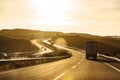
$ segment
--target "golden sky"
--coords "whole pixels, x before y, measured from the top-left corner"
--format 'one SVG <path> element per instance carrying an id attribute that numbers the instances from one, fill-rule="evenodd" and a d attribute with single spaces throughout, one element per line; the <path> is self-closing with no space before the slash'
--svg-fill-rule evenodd
<path id="1" fill-rule="evenodd" d="M 0 0 L 0 29 L 7 29 L 19 28 L 23 28 L 40 30 L 51 31 L 73 32 L 83 33 L 87 33 L 97 35 L 120 35 L 120 0 Z"/>

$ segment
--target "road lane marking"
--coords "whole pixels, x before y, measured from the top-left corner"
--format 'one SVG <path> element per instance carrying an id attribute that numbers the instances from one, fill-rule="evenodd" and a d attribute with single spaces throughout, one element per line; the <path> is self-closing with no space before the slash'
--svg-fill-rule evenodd
<path id="1" fill-rule="evenodd" d="M 77 63 L 79 64 L 85 59 L 83 58 Z"/>
<path id="2" fill-rule="evenodd" d="M 105 62 L 103 63 L 105 64 L 117 71 L 120 72 L 120 70 L 117 68 Z"/>
<path id="3" fill-rule="evenodd" d="M 76 68 L 77 65 L 73 65 L 72 68 L 72 69 Z"/>
<path id="4" fill-rule="evenodd" d="M 79 65 L 84 59 L 83 57 L 77 64 L 72 66 L 72 69 L 76 68 L 78 63 Z"/>
<path id="5" fill-rule="evenodd" d="M 80 62 L 77 63 L 80 64 Z"/>
<path id="6" fill-rule="evenodd" d="M 63 72 L 61 75 L 57 76 L 54 80 L 57 80 L 65 74 Z"/>
<path id="7" fill-rule="evenodd" d="M 79 65 L 84 59 L 83 57 L 77 64 L 72 66 L 72 69 L 76 68 L 78 63 Z"/>

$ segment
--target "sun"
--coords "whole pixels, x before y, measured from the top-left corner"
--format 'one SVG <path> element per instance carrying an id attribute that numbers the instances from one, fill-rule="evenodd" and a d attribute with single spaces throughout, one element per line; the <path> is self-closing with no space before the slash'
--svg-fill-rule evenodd
<path id="1" fill-rule="evenodd" d="M 59 24 L 57 23 L 63 24 L 64 22 L 63 21 L 70 18 L 70 10 L 71 12 L 73 7 L 72 4 L 72 0 L 31 0 L 33 7 L 33 8 L 35 12 L 37 17 L 40 18 L 40 22 L 42 17 L 45 23 L 45 19 L 47 24 L 48 22 L 50 25 L 51 21 L 53 25 L 53 23 L 57 24 L 55 23 Z M 38 18 L 37 20 L 39 20 Z M 53 22 L 54 21 L 56 22 Z"/>

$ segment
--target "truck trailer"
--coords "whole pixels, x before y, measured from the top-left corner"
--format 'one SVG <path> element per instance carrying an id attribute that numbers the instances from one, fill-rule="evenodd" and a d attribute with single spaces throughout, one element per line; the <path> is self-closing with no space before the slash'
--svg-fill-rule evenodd
<path id="1" fill-rule="evenodd" d="M 86 59 L 97 59 L 98 47 L 98 43 L 96 42 L 86 42 Z"/>

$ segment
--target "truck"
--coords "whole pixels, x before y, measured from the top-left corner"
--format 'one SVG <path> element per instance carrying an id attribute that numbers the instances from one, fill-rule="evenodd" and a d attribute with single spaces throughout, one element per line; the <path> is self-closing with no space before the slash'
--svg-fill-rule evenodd
<path id="1" fill-rule="evenodd" d="M 93 42 L 86 42 L 86 59 L 91 59 L 96 60 L 97 58 L 98 48 L 98 44 L 99 43 L 95 42 L 91 41 Z"/>

